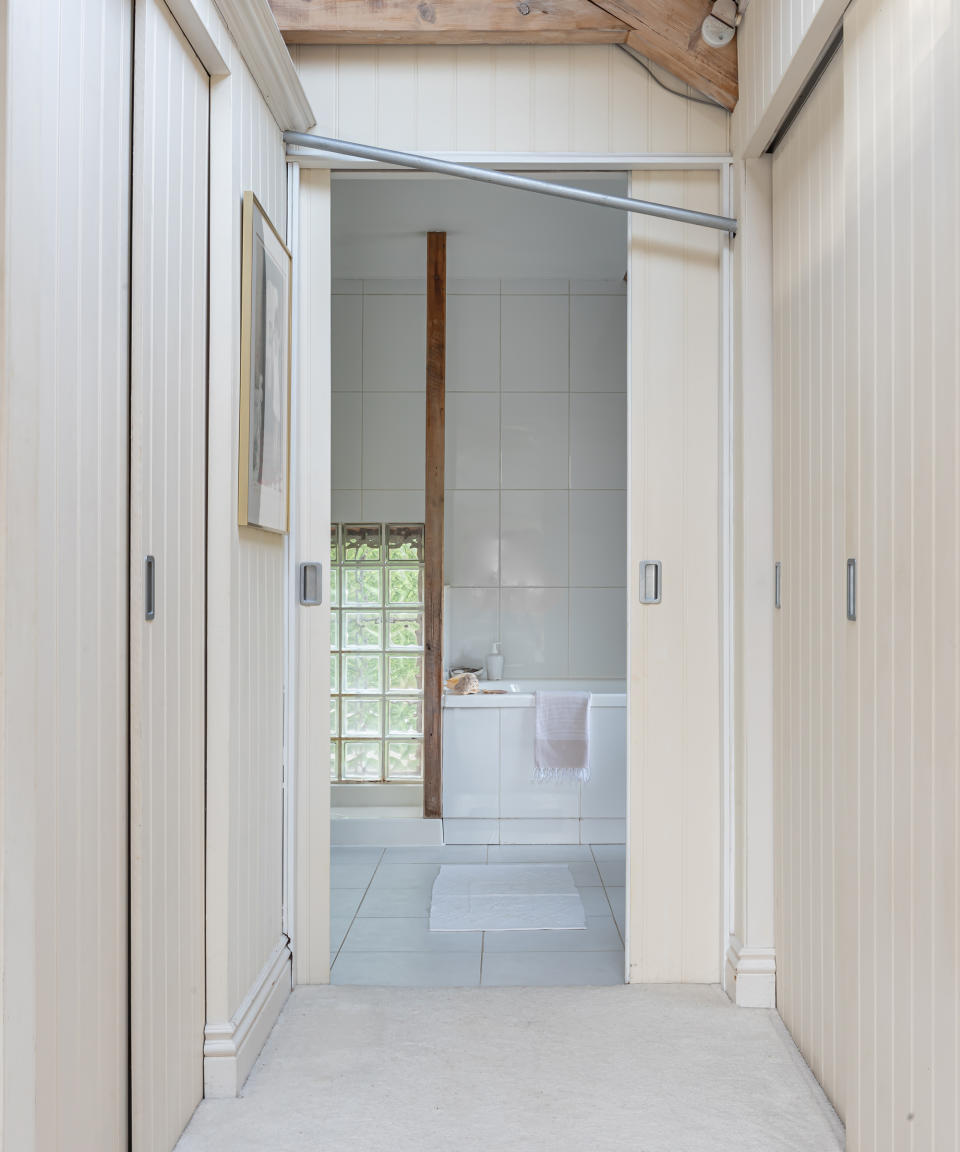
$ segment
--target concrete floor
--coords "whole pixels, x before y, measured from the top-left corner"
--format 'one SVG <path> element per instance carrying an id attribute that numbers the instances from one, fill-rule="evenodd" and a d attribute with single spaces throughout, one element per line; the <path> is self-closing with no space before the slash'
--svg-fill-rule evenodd
<path id="1" fill-rule="evenodd" d="M 303 987 L 294 991 L 240 1099 L 203 1102 L 178 1146 L 178 1152 L 454 1152 L 476 1149 L 492 1152 L 838 1152 L 843 1148 L 843 1129 L 775 1013 L 734 1008 L 717 987 L 644 985 L 601 988 L 499 988 L 391 989 L 348 987 Z"/>

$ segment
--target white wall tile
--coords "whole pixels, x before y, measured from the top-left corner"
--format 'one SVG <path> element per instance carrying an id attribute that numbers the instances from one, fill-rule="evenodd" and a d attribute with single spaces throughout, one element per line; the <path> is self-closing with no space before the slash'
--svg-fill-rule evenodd
<path id="1" fill-rule="evenodd" d="M 509 819 L 556 817 L 577 818 L 579 814 L 579 785 L 577 781 L 534 781 L 535 760 L 534 756 L 535 714 L 532 708 L 502 710 L 500 734 L 500 816 Z"/>
<path id="2" fill-rule="evenodd" d="M 613 394 L 575 394 L 571 397 L 570 460 L 570 488 L 587 489 L 625 489 L 627 480 L 627 441 L 626 396 Z"/>
<path id="3" fill-rule="evenodd" d="M 501 591 L 502 637 L 506 677 L 563 677 L 568 675 L 568 593 L 566 589 L 547 588 L 529 589 L 510 589 Z"/>
<path id="4" fill-rule="evenodd" d="M 504 296 L 539 296 L 544 295 L 569 296 L 570 282 L 565 279 L 533 279 L 521 278 L 519 279 L 505 279 L 501 281 L 501 291 Z"/>
<path id="5" fill-rule="evenodd" d="M 500 398 L 498 394 L 486 393 L 451 393 L 446 398 L 445 435 L 445 471 L 447 488 L 482 489 L 495 489 L 499 487 L 500 463 Z"/>
<path id="6" fill-rule="evenodd" d="M 334 392 L 362 390 L 362 334 L 363 300 L 360 295 L 333 295 L 332 300 L 332 366 L 331 387 Z"/>
<path id="7" fill-rule="evenodd" d="M 626 817 L 618 819 L 592 818 L 582 818 L 580 824 L 581 844 L 625 844 L 626 834 Z"/>
<path id="8" fill-rule="evenodd" d="M 333 433 L 331 450 L 332 462 L 332 489 L 360 489 L 362 485 L 361 466 L 362 432 L 361 395 L 353 393 L 338 393 L 331 396 L 331 417 Z"/>
<path id="9" fill-rule="evenodd" d="M 362 494 L 360 490 L 352 490 L 334 489 L 331 493 L 331 520 L 335 523 L 358 521 L 363 517 L 362 504 Z"/>
<path id="10" fill-rule="evenodd" d="M 365 489 L 362 494 L 362 518 L 364 522 L 402 522 L 422 523 L 424 519 L 425 500 L 423 490 L 383 490 Z"/>
<path id="11" fill-rule="evenodd" d="M 499 279 L 455 278 L 448 277 L 447 286 L 448 306 L 450 297 L 462 295 L 478 295 L 499 296 L 500 290 L 500 283 Z M 448 339 L 449 337 L 449 312 L 448 314 Z"/>
<path id="12" fill-rule="evenodd" d="M 568 394 L 545 394 L 516 393 L 501 395 L 501 414 L 501 480 L 503 488 L 554 489 L 567 488 L 569 475 Z"/>
<path id="13" fill-rule="evenodd" d="M 465 666 L 474 667 L 482 666 L 486 655 L 491 651 L 492 642 L 500 637 L 499 606 L 499 590 L 494 588 L 449 588 L 446 599 L 448 622 L 448 650 L 444 657 L 446 668 Z"/>
<path id="14" fill-rule="evenodd" d="M 504 491 L 501 496 L 501 578 L 503 586 L 542 587 L 566 587 L 568 583 L 568 494 L 566 490 L 525 491 Z"/>
<path id="15" fill-rule="evenodd" d="M 625 587 L 627 582 L 627 495 L 625 491 L 570 491 L 570 585 L 582 587 Z"/>
<path id="16" fill-rule="evenodd" d="M 425 391 L 426 329 L 426 305 L 424 295 L 365 295 L 363 302 L 363 388 L 365 392 L 384 391 Z"/>
<path id="17" fill-rule="evenodd" d="M 570 596 L 570 676 L 624 678 L 626 674 L 626 648 L 627 610 L 625 589 L 595 588 L 589 589 L 571 588 Z"/>
<path id="18" fill-rule="evenodd" d="M 591 710 L 590 726 L 591 744 L 590 750 L 591 772 L 590 780 L 580 786 L 580 814 L 582 818 L 624 818 L 626 811 L 627 752 L 626 747 L 626 708 L 599 708 Z"/>
<path id="19" fill-rule="evenodd" d="M 501 296 L 501 386 L 504 391 L 566 391 L 569 387 L 569 300 L 567 296 Z"/>
<path id="20" fill-rule="evenodd" d="M 499 816 L 499 779 L 500 709 L 449 709 L 444 713 L 443 730 L 443 813 L 448 818 L 490 818 Z"/>
<path id="21" fill-rule="evenodd" d="M 625 296 L 584 295 L 571 297 L 571 390 L 586 392 L 626 392 L 627 374 L 627 313 Z"/>
<path id="22" fill-rule="evenodd" d="M 447 296 L 447 337 L 446 386 L 448 393 L 462 391 L 500 392 L 500 303 L 498 295 Z"/>
<path id="23" fill-rule="evenodd" d="M 425 472 L 425 394 L 421 393 L 376 393 L 363 395 L 363 452 L 362 485 L 364 489 L 397 489 L 416 490 L 423 487 Z M 338 486 L 349 487 L 354 485 L 343 484 Z"/>
<path id="24" fill-rule="evenodd" d="M 500 494 L 496 491 L 462 491 L 448 491 L 445 495 L 445 563 L 444 578 L 447 585 L 466 587 L 496 587 L 499 583 L 500 527 L 499 516 Z"/>

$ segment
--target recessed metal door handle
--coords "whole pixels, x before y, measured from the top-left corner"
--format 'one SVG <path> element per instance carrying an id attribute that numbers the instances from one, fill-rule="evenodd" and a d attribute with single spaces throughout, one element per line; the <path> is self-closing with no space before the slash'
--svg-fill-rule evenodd
<path id="1" fill-rule="evenodd" d="M 781 609 L 782 605 L 781 590 L 782 592 L 781 562 L 777 561 L 775 565 L 775 609 Z"/>
<path id="2" fill-rule="evenodd" d="M 145 620 L 150 621 L 155 620 L 156 606 L 156 597 L 155 574 L 156 564 L 154 555 L 146 555 L 144 565 L 144 594 Z"/>
<path id="3" fill-rule="evenodd" d="M 302 562 L 299 567 L 299 601 L 302 606 L 319 606 L 322 602 L 322 562 Z"/>
<path id="4" fill-rule="evenodd" d="M 658 561 L 643 561 L 640 565 L 640 603 L 647 605 L 653 605 L 661 603 L 662 597 L 662 563 Z"/>
<path id="5" fill-rule="evenodd" d="M 856 621 L 857 572 L 856 559 L 850 557 L 846 564 L 846 617 L 848 621 Z"/>

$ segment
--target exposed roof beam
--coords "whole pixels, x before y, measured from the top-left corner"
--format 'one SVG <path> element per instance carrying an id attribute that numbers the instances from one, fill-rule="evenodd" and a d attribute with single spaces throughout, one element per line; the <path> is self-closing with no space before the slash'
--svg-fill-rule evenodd
<path id="1" fill-rule="evenodd" d="M 709 96 L 731 111 L 736 106 L 738 96 L 737 49 L 735 39 L 724 48 L 712 48 L 703 41 L 700 31 L 703 20 L 712 7 L 711 0 L 592 0 L 597 6 L 627 23 L 631 29 L 626 41 L 627 46 L 657 64 L 698 91 Z"/>
<path id="2" fill-rule="evenodd" d="M 286 43 L 329 44 L 625 44 L 631 27 L 616 15 L 587 0 L 269 0 Z"/>

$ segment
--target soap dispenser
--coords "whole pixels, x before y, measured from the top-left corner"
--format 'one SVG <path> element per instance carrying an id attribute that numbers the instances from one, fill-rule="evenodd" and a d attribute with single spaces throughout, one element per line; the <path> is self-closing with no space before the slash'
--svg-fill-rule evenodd
<path id="1" fill-rule="evenodd" d="M 486 674 L 488 681 L 501 681 L 503 674 L 504 658 L 500 651 L 501 645 L 499 641 L 493 643 L 492 650 L 487 656 L 485 662 Z"/>

